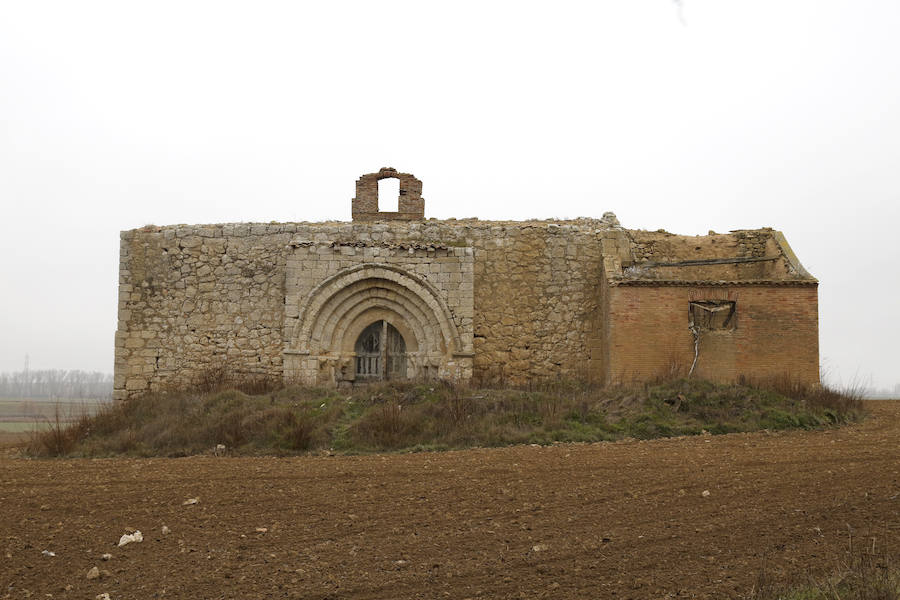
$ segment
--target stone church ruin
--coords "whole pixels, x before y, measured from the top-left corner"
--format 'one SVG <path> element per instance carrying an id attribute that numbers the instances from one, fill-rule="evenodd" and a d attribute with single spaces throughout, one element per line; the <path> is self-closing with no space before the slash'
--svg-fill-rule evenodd
<path id="1" fill-rule="evenodd" d="M 115 397 L 120 399 L 173 385 L 190 384 L 213 368 L 257 377 L 323 386 L 386 379 L 429 379 L 517 383 L 554 377 L 605 384 L 651 378 L 676 371 L 714 380 L 761 379 L 789 374 L 795 381 L 818 382 L 817 281 L 802 267 L 781 233 L 768 228 L 698 236 L 624 229 L 611 212 L 599 219 L 500 221 L 426 219 L 421 180 L 389 168 L 358 178 L 350 222 L 149 226 L 121 233 L 118 326 L 115 341 Z M 378 183 L 387 177 L 400 180 L 396 212 L 379 211 Z"/>

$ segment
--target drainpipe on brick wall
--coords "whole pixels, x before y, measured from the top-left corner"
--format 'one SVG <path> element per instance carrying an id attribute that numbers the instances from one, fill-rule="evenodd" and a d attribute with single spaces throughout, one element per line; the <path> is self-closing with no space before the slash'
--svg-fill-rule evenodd
<path id="1" fill-rule="evenodd" d="M 700 334 L 700 328 L 692 324 L 689 328 L 694 337 L 694 350 L 695 354 L 693 362 L 688 374 L 689 378 L 692 374 L 698 361 L 699 356 Z"/>

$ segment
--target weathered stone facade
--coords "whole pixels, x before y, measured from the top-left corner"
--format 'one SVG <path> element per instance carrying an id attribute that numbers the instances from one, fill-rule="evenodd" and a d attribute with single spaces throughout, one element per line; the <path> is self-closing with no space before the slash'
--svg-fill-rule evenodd
<path id="1" fill-rule="evenodd" d="M 195 381 L 214 368 L 266 378 L 320 384 L 361 381 L 374 376 L 517 382 L 554 377 L 606 383 L 660 375 L 678 365 L 715 380 L 773 376 L 788 371 L 799 380 L 818 381 L 816 280 L 804 271 L 779 232 L 767 229 L 696 237 L 622 229 L 611 212 L 599 219 L 490 222 L 475 220 L 425 220 L 420 180 L 386 168 L 358 180 L 352 222 L 214 225 L 149 227 L 122 233 L 118 330 L 116 336 L 115 390 L 118 398 Z M 398 213 L 378 213 L 377 182 L 387 176 L 401 180 Z M 392 349 L 378 323 L 393 332 Z M 718 314 L 694 324 L 695 315 Z"/>

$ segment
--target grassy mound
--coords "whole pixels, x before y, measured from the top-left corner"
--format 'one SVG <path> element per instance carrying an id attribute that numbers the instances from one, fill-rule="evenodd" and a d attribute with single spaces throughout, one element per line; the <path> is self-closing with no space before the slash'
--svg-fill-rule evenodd
<path id="1" fill-rule="evenodd" d="M 343 390 L 292 386 L 271 392 L 247 394 L 237 390 L 174 393 L 149 396 L 109 406 L 93 416 L 84 416 L 70 424 L 58 422 L 32 436 L 29 453 L 40 456 L 180 456 L 210 452 L 217 444 L 224 444 L 232 454 L 293 454 L 326 449 L 346 453 L 398 450 L 433 450 L 526 443 L 591 442 L 631 437 L 640 439 L 705 433 L 713 434 L 767 429 L 814 428 L 857 420 L 863 415 L 860 396 L 821 388 L 785 385 L 777 389 L 683 379 L 660 383 L 604 388 L 567 384 L 542 385 L 527 389 L 472 388 L 439 382 L 382 384 Z"/>

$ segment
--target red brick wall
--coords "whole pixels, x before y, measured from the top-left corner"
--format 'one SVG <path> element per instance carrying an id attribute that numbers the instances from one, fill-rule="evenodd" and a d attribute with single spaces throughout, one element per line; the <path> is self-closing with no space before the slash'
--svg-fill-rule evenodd
<path id="1" fill-rule="evenodd" d="M 736 302 L 736 324 L 734 330 L 705 332 L 701 334 L 699 357 L 694 376 L 720 381 L 733 381 L 742 376 L 757 380 L 787 375 L 796 380 L 811 383 L 819 382 L 817 291 L 816 285 L 792 286 L 746 285 L 742 286 L 618 286 L 609 288 L 608 365 L 606 380 L 614 382 L 648 379 L 674 371 L 686 373 L 694 359 L 694 338 L 689 329 L 689 302 L 696 300 L 731 300 Z"/>

